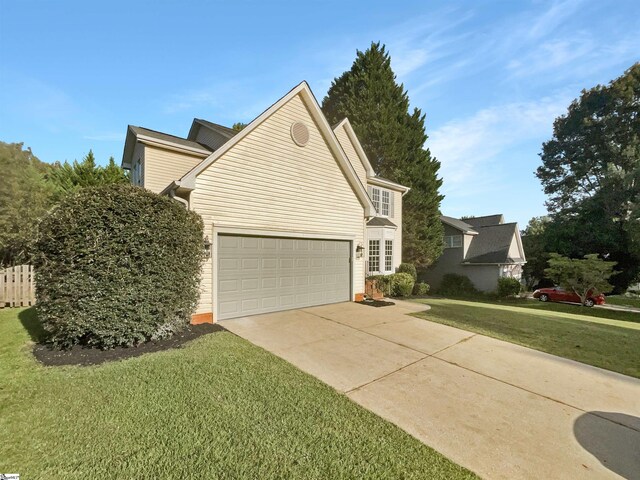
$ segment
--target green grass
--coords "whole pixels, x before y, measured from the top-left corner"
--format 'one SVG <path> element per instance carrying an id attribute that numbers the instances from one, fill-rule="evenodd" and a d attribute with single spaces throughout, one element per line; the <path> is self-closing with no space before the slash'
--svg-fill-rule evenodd
<path id="1" fill-rule="evenodd" d="M 433 299 L 420 300 L 430 305 L 432 310 L 415 315 L 425 319 L 493 337 L 624 374 L 640 378 L 640 323 L 625 321 L 620 318 L 619 312 L 600 310 L 595 314 L 593 309 L 557 304 L 546 304 L 530 301 L 521 304 L 478 302 L 448 299 Z M 600 312 L 608 313 L 611 318 L 601 316 Z"/>
<path id="2" fill-rule="evenodd" d="M 631 307 L 640 308 L 640 297 L 629 297 L 622 295 L 611 295 L 606 297 L 606 303 L 613 305 Z"/>
<path id="3" fill-rule="evenodd" d="M 91 367 L 44 367 L 32 357 L 29 338 L 40 335 L 32 308 L 28 310 L 0 310 L 0 433 L 0 472 L 19 472 L 24 479 L 153 478 L 427 478 L 476 478 L 471 474 L 386 421 L 356 405 L 345 396 L 267 352 L 225 331 L 206 335 L 181 348 Z"/>

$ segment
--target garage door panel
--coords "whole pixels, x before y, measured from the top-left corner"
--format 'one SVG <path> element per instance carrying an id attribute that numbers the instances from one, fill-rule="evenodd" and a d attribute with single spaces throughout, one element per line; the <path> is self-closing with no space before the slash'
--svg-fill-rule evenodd
<path id="1" fill-rule="evenodd" d="M 220 235 L 218 239 L 218 318 L 222 319 L 314 305 L 350 300 L 350 242 L 342 241 Z"/>

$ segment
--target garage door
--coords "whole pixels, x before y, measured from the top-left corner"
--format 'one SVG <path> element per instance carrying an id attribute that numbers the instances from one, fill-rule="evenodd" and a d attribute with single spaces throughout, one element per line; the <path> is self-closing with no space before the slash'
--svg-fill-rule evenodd
<path id="1" fill-rule="evenodd" d="M 350 242 L 346 241 L 218 235 L 217 271 L 218 318 L 222 319 L 345 301 L 350 301 Z"/>

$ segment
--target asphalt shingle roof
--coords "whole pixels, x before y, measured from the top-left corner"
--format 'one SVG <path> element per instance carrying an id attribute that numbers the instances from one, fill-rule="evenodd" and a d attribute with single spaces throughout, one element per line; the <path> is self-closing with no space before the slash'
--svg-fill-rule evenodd
<path id="1" fill-rule="evenodd" d="M 504 223 L 504 218 L 502 214 L 498 214 L 494 215 L 485 216 L 477 217 L 472 217 L 463 219 L 464 222 L 470 225 L 474 228 L 482 227 L 486 226 L 490 226 Z"/>
<path id="2" fill-rule="evenodd" d="M 466 233 L 477 233 L 472 226 L 467 223 L 466 224 L 466 220 L 462 220 L 451 217 L 445 216 L 441 216 L 441 221 L 449 225 Z"/>
<path id="3" fill-rule="evenodd" d="M 387 218 L 383 217 L 373 217 L 368 223 L 367 221 L 367 226 L 374 226 L 385 227 L 383 226 L 397 227 L 396 225 Z"/>
<path id="4" fill-rule="evenodd" d="M 464 263 L 516 263 L 519 259 L 515 259 L 509 258 L 509 250 L 515 234 L 518 235 L 516 222 L 503 224 L 484 226 L 477 228 L 478 234 L 472 238 Z"/>
<path id="5" fill-rule="evenodd" d="M 129 125 L 129 128 L 137 135 L 141 134 L 150 137 L 170 142 L 188 147 L 195 148 L 203 150 L 212 151 L 209 147 L 200 143 L 179 137 L 161 132 L 160 132 L 142 127 Z"/>

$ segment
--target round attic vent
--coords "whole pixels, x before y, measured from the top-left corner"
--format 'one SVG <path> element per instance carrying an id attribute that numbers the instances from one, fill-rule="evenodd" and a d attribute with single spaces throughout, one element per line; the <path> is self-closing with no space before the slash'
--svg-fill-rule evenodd
<path id="1" fill-rule="evenodd" d="M 291 136 L 294 142 L 299 146 L 303 147 L 308 143 L 309 139 L 309 131 L 305 124 L 301 122 L 296 122 L 291 125 Z"/>

